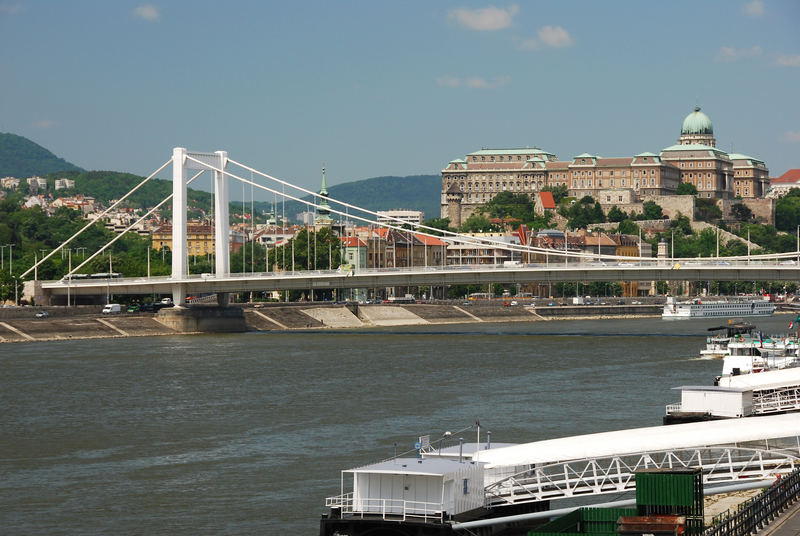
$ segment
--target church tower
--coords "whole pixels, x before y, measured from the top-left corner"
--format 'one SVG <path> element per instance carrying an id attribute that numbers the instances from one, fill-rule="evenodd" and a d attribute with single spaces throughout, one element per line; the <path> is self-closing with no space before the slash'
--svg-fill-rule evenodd
<path id="1" fill-rule="evenodd" d="M 327 200 L 328 196 L 328 192 L 326 186 L 325 166 L 323 163 L 322 172 L 322 177 L 321 188 L 319 192 L 321 199 L 316 210 L 315 225 L 329 226 L 334 222 L 330 214 L 330 207 Z"/>

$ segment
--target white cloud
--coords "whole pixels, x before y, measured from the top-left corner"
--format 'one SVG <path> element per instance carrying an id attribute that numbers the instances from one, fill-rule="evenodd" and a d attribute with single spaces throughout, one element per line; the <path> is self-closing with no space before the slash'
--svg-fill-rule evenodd
<path id="1" fill-rule="evenodd" d="M 559 48 L 570 46 L 573 42 L 572 38 L 566 30 L 560 26 L 546 26 L 538 30 L 538 37 L 541 42 L 548 47 Z"/>
<path id="2" fill-rule="evenodd" d="M 56 125 L 56 122 L 52 120 L 43 119 L 38 121 L 34 123 L 34 127 L 38 129 L 47 129 L 51 128 Z"/>
<path id="3" fill-rule="evenodd" d="M 447 87 L 464 87 L 476 89 L 495 89 L 507 85 L 512 81 L 510 75 L 499 76 L 492 80 L 488 80 L 483 77 L 476 76 L 460 78 L 448 75 L 437 77 L 437 85 Z"/>
<path id="4" fill-rule="evenodd" d="M 492 6 L 485 8 L 472 10 L 463 8 L 449 11 L 448 18 L 467 28 L 479 31 L 492 31 L 504 29 L 510 26 L 514 17 L 519 10 L 518 5 L 511 5 L 507 9 L 503 9 Z"/>
<path id="5" fill-rule="evenodd" d="M 800 143 L 800 131 L 787 131 L 781 136 L 782 141 L 785 141 L 795 143 Z"/>
<path id="6" fill-rule="evenodd" d="M 719 62 L 732 62 L 754 57 L 761 55 L 763 51 L 760 46 L 754 46 L 750 48 L 737 49 L 732 47 L 721 47 L 714 59 Z"/>
<path id="7" fill-rule="evenodd" d="M 743 13 L 748 16 L 753 17 L 759 17 L 763 16 L 764 12 L 764 4 L 763 0 L 753 0 L 753 1 L 745 3 L 742 8 Z"/>
<path id="8" fill-rule="evenodd" d="M 521 43 L 520 48 L 528 50 L 535 50 L 543 47 L 556 48 L 562 48 L 570 46 L 574 44 L 574 40 L 566 30 L 560 26 L 545 26 L 538 29 L 537 33 L 537 37 L 533 37 L 526 40 Z"/>
<path id="9" fill-rule="evenodd" d="M 151 4 L 143 4 L 134 8 L 132 12 L 134 16 L 141 18 L 148 21 L 155 21 L 159 20 L 160 16 L 159 12 L 157 7 Z"/>
<path id="10" fill-rule="evenodd" d="M 778 66 L 789 67 L 796 67 L 800 66 L 800 55 L 782 55 L 777 58 L 776 63 Z"/>

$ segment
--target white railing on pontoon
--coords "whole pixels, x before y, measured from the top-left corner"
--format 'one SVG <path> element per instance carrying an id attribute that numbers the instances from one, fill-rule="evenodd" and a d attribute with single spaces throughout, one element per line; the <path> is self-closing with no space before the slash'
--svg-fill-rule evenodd
<path id="1" fill-rule="evenodd" d="M 383 519 L 395 519 L 420 518 L 426 521 L 443 521 L 443 503 L 436 503 L 416 501 L 408 501 L 400 499 L 368 498 L 361 498 L 354 500 L 352 492 L 342 495 L 326 498 L 326 507 L 339 508 L 343 514 L 350 514 L 362 517 L 367 516 L 379 516 Z"/>

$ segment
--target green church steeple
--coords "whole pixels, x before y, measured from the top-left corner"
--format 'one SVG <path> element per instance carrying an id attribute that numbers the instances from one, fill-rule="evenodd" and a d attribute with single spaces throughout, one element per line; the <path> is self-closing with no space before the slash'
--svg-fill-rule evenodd
<path id="1" fill-rule="evenodd" d="M 325 164 L 323 164 L 322 171 L 322 178 L 321 187 L 319 194 L 322 199 L 320 201 L 316 211 L 315 224 L 322 225 L 329 225 L 333 223 L 333 219 L 330 215 L 330 207 L 327 201 L 328 193 L 326 185 L 326 171 Z"/>

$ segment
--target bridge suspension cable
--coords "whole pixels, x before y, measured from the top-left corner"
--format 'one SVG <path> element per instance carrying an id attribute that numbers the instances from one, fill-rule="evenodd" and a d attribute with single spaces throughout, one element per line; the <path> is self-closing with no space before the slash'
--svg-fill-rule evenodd
<path id="1" fill-rule="evenodd" d="M 641 260 L 651 261 L 653 257 L 638 257 L 565 251 L 534 246 L 523 246 L 485 238 L 466 237 L 457 232 L 435 228 L 389 216 L 384 216 L 399 223 L 411 225 L 417 229 L 439 232 L 452 237 L 460 242 L 471 245 L 495 245 L 503 249 L 531 253 L 537 253 L 564 257 L 589 258 L 632 261 Z M 321 196 L 317 193 L 262 172 L 245 164 L 229 158 L 228 162 L 253 173 L 316 198 Z M 798 252 L 787 252 L 787 253 L 738 256 L 724 257 L 730 260 L 753 260 L 797 257 Z M 328 196 L 324 198 L 330 202 L 365 213 L 377 218 L 379 213 Z M 318 203 L 304 200 L 263 186 L 266 190 L 310 206 L 319 207 Z M 371 220 L 353 215 L 352 217 L 364 222 L 378 224 L 377 220 Z M 252 185 L 252 183 L 227 171 L 223 171 L 228 175 Z M 348 213 L 327 207 L 331 211 L 349 218 Z M 439 238 L 438 235 L 419 232 L 423 236 Z M 388 227 L 404 231 L 409 230 L 387 225 Z M 670 259 L 672 261 L 684 259 Z"/>
<path id="2" fill-rule="evenodd" d="M 485 238 L 468 237 L 451 231 L 443 230 L 419 224 L 403 221 L 398 218 L 390 217 L 392 219 L 403 224 L 409 224 L 417 228 L 422 228 L 451 235 L 453 240 L 462 244 L 478 246 L 495 246 L 499 249 L 529 253 L 539 253 L 557 257 L 590 258 L 597 258 L 634 261 L 638 257 L 590 254 L 578 252 L 518 245 Z M 209 166 L 216 171 L 221 172 L 230 177 L 268 192 L 280 195 L 286 198 L 309 206 L 320 207 L 318 203 L 302 199 L 254 182 L 230 172 Z M 413 232 L 419 235 L 438 239 L 440 236 L 420 231 L 411 231 L 402 227 L 386 223 L 382 223 L 360 216 L 342 211 L 329 206 L 325 209 L 336 214 L 371 224 L 379 225 L 402 232 Z M 286 186 L 296 189 L 318 198 L 317 194 L 301 187 L 296 186 L 229 159 L 229 162 Z M 326 200 L 377 217 L 377 212 L 327 197 Z M 200 164 L 209 165 L 191 157 L 186 158 Z M 641 259 L 652 260 L 650 257 Z"/>
<path id="3" fill-rule="evenodd" d="M 142 186 L 153 178 L 170 164 L 172 163 L 171 158 L 155 171 L 143 180 L 126 194 L 101 213 L 96 220 L 91 221 L 47 255 L 38 261 L 19 277 L 24 277 L 56 253 L 91 226 L 98 220 L 126 199 Z"/>
<path id="4" fill-rule="evenodd" d="M 70 276 L 99 255 L 133 228 L 170 200 L 171 200 L 174 194 L 169 194 L 167 197 L 116 236 L 77 266 L 68 272 L 65 277 Z M 189 184 L 199 177 L 204 171 L 200 171 L 187 181 L 187 185 Z"/>

